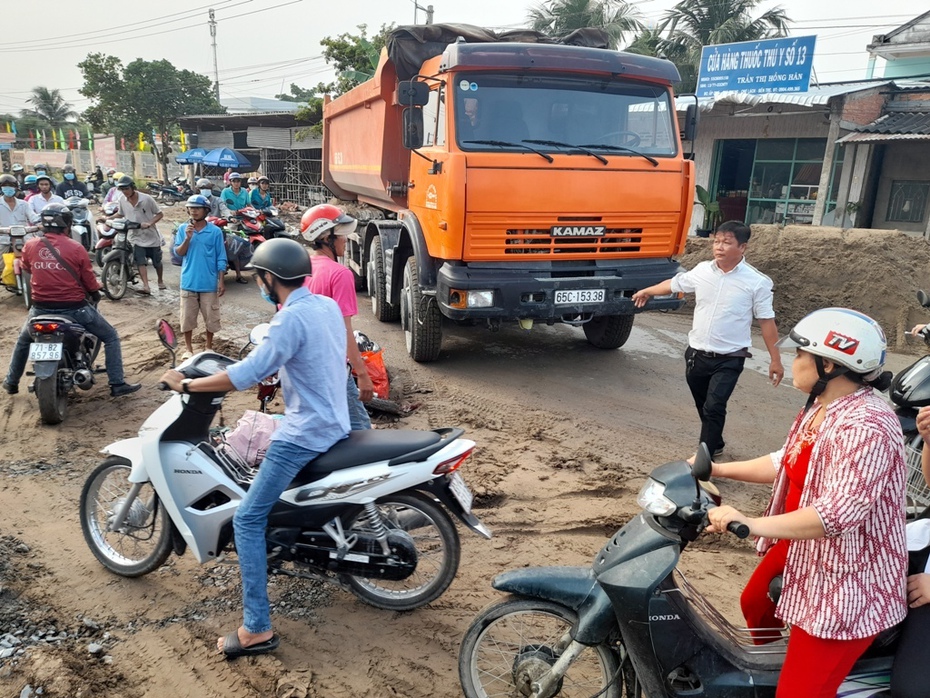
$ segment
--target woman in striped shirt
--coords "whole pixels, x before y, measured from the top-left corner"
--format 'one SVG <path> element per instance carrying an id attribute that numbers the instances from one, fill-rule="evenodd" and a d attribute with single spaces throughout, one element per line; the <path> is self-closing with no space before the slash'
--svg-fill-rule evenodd
<path id="1" fill-rule="evenodd" d="M 793 625 L 777 691 L 777 698 L 832 697 L 852 666 L 878 633 L 900 622 L 906 614 L 906 551 L 903 507 L 906 476 L 902 437 L 897 417 L 874 389 L 886 389 L 891 375 L 883 371 L 886 343 L 881 327 L 870 318 L 851 309 L 829 308 L 809 314 L 779 343 L 782 348 L 796 348 L 792 372 L 795 387 L 810 395 L 806 406 L 797 417 L 781 451 L 754 460 L 714 465 L 713 474 L 743 481 L 774 483 L 771 501 L 762 517 L 750 518 L 728 505 L 710 511 L 710 530 L 723 533 L 730 522 L 744 522 L 758 539 L 757 550 L 764 556 L 741 599 L 749 625 L 774 627 L 781 621 Z M 776 609 L 765 597 L 770 579 L 783 573 L 784 586 Z"/>

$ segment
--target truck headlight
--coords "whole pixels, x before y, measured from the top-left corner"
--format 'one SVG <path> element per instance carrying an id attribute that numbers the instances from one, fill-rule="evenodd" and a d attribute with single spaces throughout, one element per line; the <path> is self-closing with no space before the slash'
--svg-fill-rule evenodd
<path id="1" fill-rule="evenodd" d="M 470 308 L 486 308 L 493 307 L 494 303 L 494 294 L 493 290 L 464 290 L 450 289 L 449 294 L 449 303 L 450 307 L 461 309 Z"/>
<path id="2" fill-rule="evenodd" d="M 649 478 L 638 494 L 637 498 L 637 502 L 643 509 L 652 514 L 660 516 L 669 516 L 677 510 L 675 503 L 665 496 L 665 485 L 659 482 Z"/>

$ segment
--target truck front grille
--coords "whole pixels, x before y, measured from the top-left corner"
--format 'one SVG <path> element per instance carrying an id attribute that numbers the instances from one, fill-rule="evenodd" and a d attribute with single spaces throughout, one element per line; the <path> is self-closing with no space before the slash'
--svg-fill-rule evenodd
<path id="1" fill-rule="evenodd" d="M 622 252 L 639 252 L 642 239 L 643 228 L 628 228 L 624 229 L 607 229 L 603 236 L 586 236 L 552 238 L 548 229 L 506 229 L 504 244 L 504 254 L 511 255 L 517 254 L 552 255 L 577 254 L 596 254 Z"/>

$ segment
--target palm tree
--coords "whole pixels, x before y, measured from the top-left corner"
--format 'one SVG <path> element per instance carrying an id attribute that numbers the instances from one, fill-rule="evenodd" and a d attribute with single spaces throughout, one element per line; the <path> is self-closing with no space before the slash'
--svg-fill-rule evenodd
<path id="1" fill-rule="evenodd" d="M 531 8 L 528 18 L 532 29 L 557 37 L 563 37 L 580 28 L 593 27 L 604 29 L 609 35 L 611 48 L 616 49 L 622 41 L 625 33 L 638 31 L 642 28 L 638 12 L 633 5 L 625 0 L 549 0 Z"/>
<path id="2" fill-rule="evenodd" d="M 44 119 L 52 127 L 60 127 L 66 124 L 72 119 L 78 118 L 78 114 L 71 109 L 71 105 L 63 99 L 58 89 L 49 89 L 41 86 L 33 88 L 31 97 L 25 101 L 34 107 L 20 112 L 23 117 L 34 116 Z"/>
<path id="3" fill-rule="evenodd" d="M 696 79 L 703 46 L 762 39 L 787 35 L 790 20 L 783 8 L 775 7 L 754 18 L 752 12 L 762 0 L 680 0 L 666 15 L 659 27 L 660 31 L 668 33 L 658 50 L 670 57 L 681 57 L 687 64 L 678 66 L 684 79 L 686 73 L 693 73 Z M 694 81 L 680 85 L 682 92 L 693 91 Z"/>

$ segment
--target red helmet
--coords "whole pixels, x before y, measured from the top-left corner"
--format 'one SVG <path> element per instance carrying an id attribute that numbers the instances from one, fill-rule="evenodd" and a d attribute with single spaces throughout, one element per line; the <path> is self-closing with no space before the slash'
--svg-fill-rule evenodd
<path id="1" fill-rule="evenodd" d="M 334 205 L 328 204 L 322 204 L 313 207 L 304 212 L 301 218 L 300 231 L 306 241 L 311 243 L 315 242 L 331 229 L 333 235 L 347 236 L 354 228 L 356 220 Z"/>

